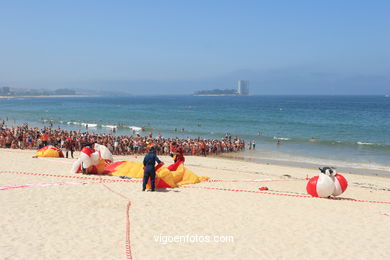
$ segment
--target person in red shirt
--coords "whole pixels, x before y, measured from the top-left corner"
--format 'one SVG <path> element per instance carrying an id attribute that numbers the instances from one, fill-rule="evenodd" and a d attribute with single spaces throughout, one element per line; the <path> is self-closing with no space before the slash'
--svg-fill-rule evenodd
<path id="1" fill-rule="evenodd" d="M 206 149 L 206 145 L 204 141 L 201 143 L 201 147 L 202 155 L 207 156 Z"/>
<path id="2" fill-rule="evenodd" d="M 176 151 L 173 156 L 173 159 L 175 163 L 179 161 L 183 162 L 183 164 L 185 160 L 183 148 L 181 147 L 179 147 Z"/>
<path id="3" fill-rule="evenodd" d="M 43 132 L 41 136 L 42 146 L 43 147 L 48 145 L 48 143 L 49 136 L 44 130 Z"/>

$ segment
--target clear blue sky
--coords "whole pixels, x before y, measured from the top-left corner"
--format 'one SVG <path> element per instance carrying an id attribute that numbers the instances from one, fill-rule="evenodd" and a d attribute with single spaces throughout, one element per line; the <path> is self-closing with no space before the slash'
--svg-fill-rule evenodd
<path id="1" fill-rule="evenodd" d="M 87 1 L 34 1 L 2 0 L 0 4 L 0 86 L 7 85 L 14 87 L 74 87 L 103 88 L 107 86 L 140 94 L 153 92 L 157 94 L 190 93 L 197 89 L 212 88 L 233 88 L 237 79 L 250 79 L 252 93 L 261 94 L 387 94 L 390 90 L 390 1 L 328 0 L 242 1 L 105 1 L 101 0 Z"/>

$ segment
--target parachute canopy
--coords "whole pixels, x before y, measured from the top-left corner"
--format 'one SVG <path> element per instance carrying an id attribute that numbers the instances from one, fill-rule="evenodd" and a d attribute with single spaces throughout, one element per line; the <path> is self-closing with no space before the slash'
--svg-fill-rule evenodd
<path id="1" fill-rule="evenodd" d="M 168 167 L 166 167 L 161 164 L 156 166 L 156 179 L 155 183 L 157 188 L 171 188 L 183 185 L 199 183 L 208 179 L 208 177 L 202 176 L 198 176 L 187 168 L 185 168 L 182 162 L 178 162 Z M 119 161 L 107 166 L 105 169 L 105 173 L 114 176 L 127 176 L 135 178 L 143 178 L 144 172 L 143 163 L 139 162 L 129 161 Z"/>
<path id="2" fill-rule="evenodd" d="M 113 162 L 114 160 L 112 154 L 108 148 L 106 146 L 102 145 L 96 143 L 95 145 L 94 143 L 94 150 L 99 152 L 102 159 L 107 160 L 105 161 Z"/>
<path id="3" fill-rule="evenodd" d="M 64 156 L 61 150 L 51 145 L 48 145 L 38 150 L 35 155 L 37 157 L 64 157 Z"/>
<path id="4" fill-rule="evenodd" d="M 85 147 L 81 150 L 79 159 L 75 161 L 72 167 L 71 172 L 74 173 L 80 173 L 82 172 L 82 168 L 84 168 L 86 173 L 91 174 L 103 174 L 107 163 L 109 163 L 109 160 L 104 160 L 101 155 L 100 152 L 88 147 Z M 106 146 L 101 146 L 104 147 Z"/>

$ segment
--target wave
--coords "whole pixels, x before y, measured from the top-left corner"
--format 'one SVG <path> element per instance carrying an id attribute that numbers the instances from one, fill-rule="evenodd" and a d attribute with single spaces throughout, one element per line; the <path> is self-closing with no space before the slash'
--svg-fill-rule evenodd
<path id="1" fill-rule="evenodd" d="M 97 124 L 89 123 L 84 123 L 84 122 L 80 124 L 83 126 L 95 128 L 97 127 Z"/>
<path id="2" fill-rule="evenodd" d="M 69 121 L 65 124 L 72 125 L 78 125 L 86 127 L 88 126 L 89 127 L 94 128 L 98 127 L 98 125 L 94 123 L 81 122 L 73 121 Z"/>
<path id="3" fill-rule="evenodd" d="M 315 143 L 319 145 L 336 146 L 349 146 L 362 147 L 366 146 L 367 148 L 370 147 L 370 149 L 390 149 L 390 145 L 386 144 L 380 144 L 372 142 L 362 141 L 347 141 L 333 140 L 329 140 L 317 138 L 311 138 L 307 139 L 297 138 L 279 137 L 275 136 L 271 138 L 271 137 L 262 136 L 256 138 L 264 141 L 273 142 L 273 140 L 288 141 L 290 142 L 288 143 Z"/>
<path id="4" fill-rule="evenodd" d="M 138 132 L 140 132 L 144 129 L 142 127 L 134 126 L 126 126 L 129 128 L 133 131 Z"/>
<path id="5" fill-rule="evenodd" d="M 116 129 L 118 127 L 115 125 L 101 125 L 101 127 L 113 129 Z"/>
<path id="6" fill-rule="evenodd" d="M 366 142 L 357 142 L 358 145 L 378 145 L 378 144 Z"/>
<path id="7" fill-rule="evenodd" d="M 278 137 L 274 136 L 273 139 L 276 140 L 282 140 L 286 141 L 291 140 L 291 138 L 283 137 Z"/>

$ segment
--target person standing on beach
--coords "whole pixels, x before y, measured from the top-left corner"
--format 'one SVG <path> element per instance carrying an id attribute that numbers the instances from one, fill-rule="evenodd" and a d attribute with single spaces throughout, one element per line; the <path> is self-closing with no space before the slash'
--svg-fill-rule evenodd
<path id="1" fill-rule="evenodd" d="M 43 131 L 42 136 L 41 134 L 42 147 L 46 146 L 48 145 L 48 141 L 49 137 L 47 133 L 45 132 L 47 131 Z"/>
<path id="2" fill-rule="evenodd" d="M 66 156 L 67 159 L 68 157 L 68 152 L 70 152 L 71 159 L 72 158 L 74 158 L 73 154 L 75 149 L 75 144 L 72 138 L 70 137 L 68 137 L 65 142 Z"/>
<path id="3" fill-rule="evenodd" d="M 206 151 L 206 145 L 204 141 L 202 141 L 201 144 L 201 151 L 202 155 L 206 157 L 207 156 Z"/>
<path id="4" fill-rule="evenodd" d="M 144 173 L 142 191 L 146 191 L 146 186 L 149 179 L 150 177 L 151 183 L 151 192 L 155 191 L 155 175 L 156 177 L 155 167 L 156 161 L 159 165 L 161 162 L 157 156 L 155 147 L 151 147 L 148 154 L 145 156 L 143 161 L 144 167 Z"/>

